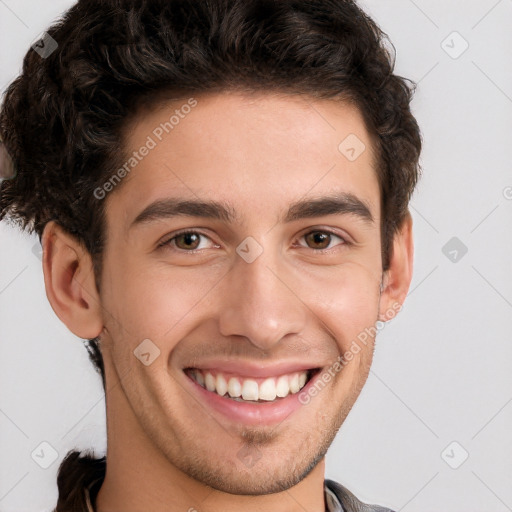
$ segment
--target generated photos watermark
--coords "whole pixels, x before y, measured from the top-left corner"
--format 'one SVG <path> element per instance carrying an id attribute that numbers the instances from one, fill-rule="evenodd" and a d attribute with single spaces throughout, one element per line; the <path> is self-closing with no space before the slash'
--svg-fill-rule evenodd
<path id="1" fill-rule="evenodd" d="M 343 354 L 339 356 L 327 370 L 323 371 L 321 376 L 314 381 L 313 385 L 309 386 L 299 393 L 298 399 L 301 404 L 306 405 L 310 403 L 311 399 L 319 394 L 332 379 L 362 350 L 362 346 L 367 346 L 369 340 L 375 338 L 376 334 L 384 328 L 386 323 L 379 320 L 373 327 L 367 327 L 353 339 L 350 346 Z M 386 321 L 393 319 L 403 306 L 398 302 L 386 311 L 385 316 Z"/>

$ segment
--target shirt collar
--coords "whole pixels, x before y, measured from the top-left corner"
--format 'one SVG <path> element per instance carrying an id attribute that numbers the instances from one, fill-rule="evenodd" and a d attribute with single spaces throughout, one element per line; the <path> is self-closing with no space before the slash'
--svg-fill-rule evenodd
<path id="1" fill-rule="evenodd" d="M 342 505 L 339 500 L 335 493 L 325 484 L 324 488 L 326 507 L 326 512 L 345 512 Z"/>
<path id="2" fill-rule="evenodd" d="M 326 506 L 326 512 L 345 512 L 337 496 L 324 483 L 324 490 Z M 89 490 L 92 484 L 84 489 L 85 496 L 85 500 L 87 509 L 87 512 L 95 512 L 92 506 L 90 496 L 90 492 Z"/>

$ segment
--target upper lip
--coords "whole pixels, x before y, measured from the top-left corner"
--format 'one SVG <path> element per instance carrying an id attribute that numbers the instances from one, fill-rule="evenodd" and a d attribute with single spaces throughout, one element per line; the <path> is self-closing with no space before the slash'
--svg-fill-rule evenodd
<path id="1" fill-rule="evenodd" d="M 234 374 L 239 376 L 248 378 L 252 377 L 257 378 L 261 378 L 274 377 L 286 374 L 318 369 L 323 366 L 320 364 L 314 364 L 302 362 L 295 362 L 285 361 L 271 364 L 267 363 L 256 364 L 252 362 L 237 360 L 229 360 L 224 359 L 220 360 L 212 360 L 203 362 L 185 367 L 184 369 L 197 369 L 205 371 L 211 370 L 222 373 Z"/>

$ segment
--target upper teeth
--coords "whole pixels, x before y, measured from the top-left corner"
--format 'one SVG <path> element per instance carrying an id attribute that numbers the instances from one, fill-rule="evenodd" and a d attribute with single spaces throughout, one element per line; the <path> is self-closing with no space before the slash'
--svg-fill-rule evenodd
<path id="1" fill-rule="evenodd" d="M 242 398 L 243 400 L 256 401 L 260 400 L 271 401 L 276 399 L 276 397 L 285 397 L 289 394 L 295 394 L 306 384 L 308 371 L 297 372 L 277 377 L 273 377 L 258 381 L 254 379 L 232 376 L 234 377 L 228 377 L 220 373 L 213 374 L 208 371 L 194 369 L 190 374 L 193 379 L 208 390 L 223 396 L 227 393 L 232 398 Z"/>

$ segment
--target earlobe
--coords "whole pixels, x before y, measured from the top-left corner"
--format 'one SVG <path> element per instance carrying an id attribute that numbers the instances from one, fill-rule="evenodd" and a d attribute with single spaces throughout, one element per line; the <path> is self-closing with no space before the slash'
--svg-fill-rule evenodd
<path id="1" fill-rule="evenodd" d="M 43 255 L 43 270 L 46 294 L 53 310 L 66 326 L 77 336 L 84 339 L 91 339 L 97 337 L 103 329 L 100 300 L 95 283 L 92 259 L 89 253 L 77 239 L 68 233 L 54 221 L 50 221 L 45 227 L 42 237 Z"/>
<path id="2" fill-rule="evenodd" d="M 403 221 L 400 229 L 394 236 L 389 268 L 384 274 L 381 289 L 381 297 L 379 315 L 379 320 L 386 321 L 394 317 L 401 308 L 407 295 L 412 278 L 414 248 L 412 227 L 413 221 L 409 212 Z"/>

